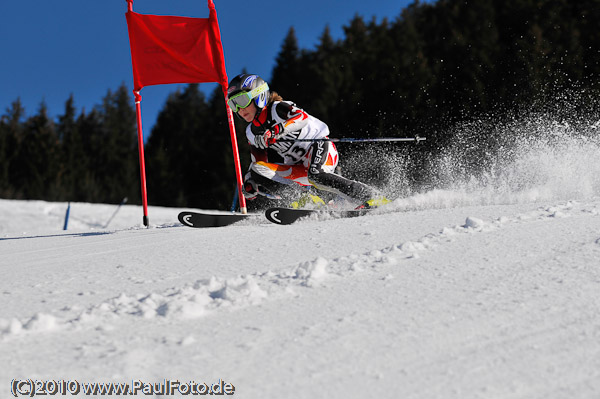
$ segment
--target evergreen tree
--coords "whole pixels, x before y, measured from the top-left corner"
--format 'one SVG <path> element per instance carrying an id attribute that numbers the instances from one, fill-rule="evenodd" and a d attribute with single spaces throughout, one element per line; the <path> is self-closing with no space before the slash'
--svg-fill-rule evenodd
<path id="1" fill-rule="evenodd" d="M 334 41 L 331 35 L 329 27 L 327 25 L 319 40 L 319 44 L 307 68 L 311 76 L 313 87 L 317 87 L 318 91 L 311 91 L 312 94 L 310 103 L 302 106 L 310 106 L 310 112 L 317 117 L 327 123 L 331 123 L 333 117 L 338 110 L 338 104 L 340 100 L 340 91 L 343 81 L 343 73 L 340 67 L 341 57 L 341 50 L 339 42 Z M 338 132 L 332 130 L 332 136 L 339 136 Z"/>
<path id="2" fill-rule="evenodd" d="M 600 20 L 600 0 L 581 0 L 574 2 L 570 2 L 571 11 L 577 31 L 573 38 L 579 41 L 582 52 L 582 65 L 577 66 L 582 70 L 582 81 L 598 90 L 600 85 L 600 53 L 598 50 L 598 43 L 600 43 L 600 31 L 596 23 Z"/>
<path id="3" fill-rule="evenodd" d="M 428 120 L 435 120 L 435 113 L 432 105 L 431 88 L 434 84 L 435 78 L 432 68 L 432 64 L 426 50 L 426 43 L 423 31 L 425 25 L 423 8 L 428 6 L 419 6 L 414 3 L 405 9 L 396 21 L 390 27 L 390 37 L 393 44 L 393 48 L 383 50 L 389 52 L 387 57 L 391 58 L 388 74 L 388 92 L 383 94 L 381 102 L 386 116 L 386 130 L 393 132 L 399 130 L 397 136 L 403 136 L 411 132 L 421 133 L 418 128 Z"/>
<path id="4" fill-rule="evenodd" d="M 23 136 L 23 120 L 25 113 L 19 98 L 12 103 L 10 108 L 6 109 L 6 113 L 0 119 L 0 196 L 7 198 L 12 198 L 20 187 L 18 180 L 14 175 L 14 167 L 13 163 Z"/>
<path id="5" fill-rule="evenodd" d="M 343 75 L 343 81 L 340 87 L 338 110 L 335 121 L 335 127 L 349 136 L 369 136 L 368 121 L 369 117 L 366 113 L 365 105 L 367 100 L 365 94 L 369 82 L 365 82 L 369 74 L 369 70 L 375 65 L 370 62 L 372 54 L 369 48 L 367 27 L 361 17 L 357 15 L 344 30 L 346 37 L 342 44 L 340 64 L 340 70 Z"/>
<path id="6" fill-rule="evenodd" d="M 99 162 L 94 166 L 100 178 L 98 182 L 101 190 L 100 201 L 107 203 L 119 203 L 124 197 L 139 198 L 139 173 L 137 151 L 137 135 L 135 117 L 135 111 L 132 106 L 132 100 L 126 87 L 123 83 L 114 94 L 109 90 L 101 107 L 101 135 L 96 142 L 97 147 L 94 151 L 98 154 Z"/>
<path id="7" fill-rule="evenodd" d="M 11 134 L 9 128 L 6 115 L 2 115 L 0 119 L 0 197 L 6 196 L 10 191 L 9 172 L 10 158 L 9 160 L 10 151 L 8 147 L 11 138 L 10 137 Z"/>
<path id="8" fill-rule="evenodd" d="M 76 129 L 80 134 L 82 146 L 81 156 L 82 158 L 79 167 L 78 177 L 80 180 L 76 183 L 74 196 L 78 201 L 93 202 L 100 202 L 104 192 L 99 183 L 102 179 L 100 166 L 103 161 L 98 148 L 103 145 L 102 124 L 102 116 L 99 108 L 95 108 L 86 115 L 83 111 L 76 120 Z"/>
<path id="9" fill-rule="evenodd" d="M 46 198 L 50 200 L 56 200 L 60 194 L 56 191 L 59 154 L 58 138 L 55 132 L 53 122 L 48 118 L 46 105 L 42 101 L 37 114 L 27 119 L 24 126 L 23 138 L 20 143 L 16 157 L 11 165 L 11 176 L 18 184 L 22 191 L 19 197 L 25 199 L 35 199 Z"/>
<path id="10" fill-rule="evenodd" d="M 61 161 L 59 173 L 59 178 L 61 194 L 61 199 L 69 201 L 81 201 L 86 199 L 77 195 L 77 186 L 81 185 L 83 181 L 83 177 L 88 167 L 88 156 L 83 151 L 83 144 L 75 118 L 75 111 L 73 95 L 71 95 L 65 104 L 65 110 L 63 115 L 59 116 L 56 127 L 58 136 L 61 146 Z"/>
<path id="11" fill-rule="evenodd" d="M 293 27 L 290 28 L 283 42 L 282 47 L 275 61 L 275 66 L 273 70 L 270 82 L 270 86 L 281 95 L 285 98 L 294 96 L 298 89 L 300 72 L 299 61 L 300 55 L 297 38 Z"/>

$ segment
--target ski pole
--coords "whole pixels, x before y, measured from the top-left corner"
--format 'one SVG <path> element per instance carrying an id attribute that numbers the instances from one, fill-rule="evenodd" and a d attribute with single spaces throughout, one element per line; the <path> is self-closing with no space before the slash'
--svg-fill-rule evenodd
<path id="1" fill-rule="evenodd" d="M 67 230 L 68 226 L 68 223 L 70 214 L 70 210 L 71 206 L 70 201 L 66 210 L 64 223 L 63 230 Z"/>
<path id="2" fill-rule="evenodd" d="M 393 137 L 381 138 L 332 138 L 310 139 L 285 139 L 277 140 L 277 142 L 322 142 L 345 143 L 358 143 L 381 142 L 416 142 L 425 141 L 427 138 L 418 136 L 413 138 L 397 138 Z"/>
<path id="3" fill-rule="evenodd" d="M 235 212 L 236 209 L 238 204 L 239 191 L 237 188 L 237 182 L 236 185 L 234 187 L 234 196 L 232 202 L 232 204 L 230 210 L 231 212 Z"/>

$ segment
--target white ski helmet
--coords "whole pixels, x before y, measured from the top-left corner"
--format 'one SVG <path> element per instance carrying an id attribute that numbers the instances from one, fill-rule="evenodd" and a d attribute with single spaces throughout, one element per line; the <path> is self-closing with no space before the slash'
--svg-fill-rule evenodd
<path id="1" fill-rule="evenodd" d="M 253 100 L 259 111 L 267 105 L 270 95 L 268 84 L 261 78 L 257 75 L 249 74 L 240 74 L 231 80 L 228 87 L 227 94 L 228 103 L 231 109 L 237 113 L 239 109 L 247 107 Z"/>

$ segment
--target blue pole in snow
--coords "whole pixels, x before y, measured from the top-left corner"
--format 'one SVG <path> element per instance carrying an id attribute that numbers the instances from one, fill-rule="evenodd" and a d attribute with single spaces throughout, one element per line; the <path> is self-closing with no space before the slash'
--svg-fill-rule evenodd
<path id="1" fill-rule="evenodd" d="M 238 193 L 237 184 L 234 189 L 234 196 L 231 208 L 231 212 L 235 212 L 236 208 L 237 208 L 239 192 Z"/>
<path id="2" fill-rule="evenodd" d="M 69 217 L 70 215 L 70 203 L 69 201 L 65 216 L 64 225 L 63 230 L 67 230 Z"/>

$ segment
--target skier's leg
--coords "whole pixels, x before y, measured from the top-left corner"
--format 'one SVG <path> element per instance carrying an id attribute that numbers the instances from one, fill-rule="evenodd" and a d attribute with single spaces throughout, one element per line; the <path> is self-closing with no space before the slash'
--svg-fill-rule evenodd
<path id="1" fill-rule="evenodd" d="M 287 198 L 295 195 L 298 188 L 294 181 L 283 178 L 275 171 L 271 168 L 279 166 L 275 164 L 270 164 L 261 162 L 251 164 L 250 168 L 245 176 L 244 185 L 245 195 L 247 199 L 254 199 L 258 195 L 269 197 L 278 197 Z"/>
<path id="2" fill-rule="evenodd" d="M 338 162 L 338 156 L 337 151 L 333 143 L 324 141 L 314 142 L 311 148 L 312 152 L 308 172 L 308 178 L 309 182 L 318 189 L 340 194 L 360 202 L 364 202 L 376 196 L 378 192 L 369 186 L 354 180 L 348 179 L 334 173 L 335 168 Z"/>

